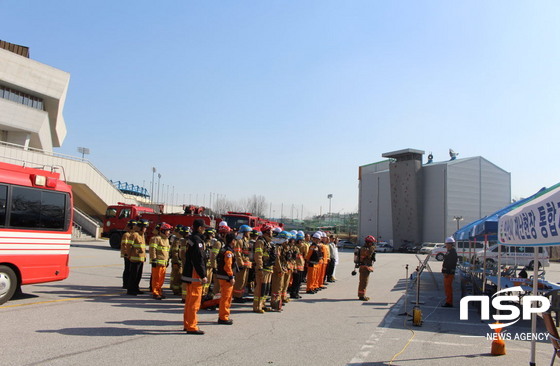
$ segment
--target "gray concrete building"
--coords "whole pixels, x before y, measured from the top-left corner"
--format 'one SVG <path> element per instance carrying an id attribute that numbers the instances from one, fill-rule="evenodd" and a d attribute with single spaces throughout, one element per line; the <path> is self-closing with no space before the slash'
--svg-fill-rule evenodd
<path id="1" fill-rule="evenodd" d="M 359 167 L 359 236 L 360 242 L 366 235 L 374 235 L 381 241 L 390 241 L 397 248 L 407 242 L 417 243 L 428 242 L 443 242 L 444 238 L 453 234 L 461 226 L 483 217 L 511 203 L 511 177 L 509 173 L 482 157 L 474 157 L 458 159 L 450 151 L 451 159 L 446 161 L 432 162 L 431 155 L 426 164 L 422 162 L 424 151 L 409 148 L 382 154 L 387 160 Z"/>

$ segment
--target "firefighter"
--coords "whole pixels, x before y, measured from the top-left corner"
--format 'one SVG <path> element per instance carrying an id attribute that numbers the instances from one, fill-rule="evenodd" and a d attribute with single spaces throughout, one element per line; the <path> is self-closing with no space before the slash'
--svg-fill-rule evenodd
<path id="1" fill-rule="evenodd" d="M 193 233 L 187 241 L 187 246 L 182 277 L 182 281 L 187 283 L 187 291 L 183 317 L 184 329 L 189 334 L 201 335 L 205 333 L 198 328 L 198 324 L 197 313 L 200 307 L 202 295 L 202 288 L 204 284 L 208 282 L 206 275 L 206 267 L 203 259 L 204 253 L 204 240 L 203 235 L 206 228 L 203 219 L 195 219 L 193 225 Z"/>
<path id="2" fill-rule="evenodd" d="M 219 313 L 218 324 L 230 325 L 234 323 L 229 317 L 233 291 L 236 280 L 234 275 L 237 270 L 237 264 L 234 257 L 234 251 L 233 247 L 236 241 L 234 233 L 228 233 L 225 237 L 225 242 L 217 257 L 217 270 L 216 277 L 220 280 L 221 297 L 219 303 Z"/>
<path id="3" fill-rule="evenodd" d="M 270 288 L 270 284 L 272 273 L 272 268 L 274 261 L 274 248 L 271 241 L 272 239 L 272 226 L 268 224 L 264 224 L 261 228 L 262 236 L 257 239 L 255 243 L 254 255 L 255 263 L 255 283 L 253 307 L 253 311 L 256 313 L 263 313 L 266 311 L 270 311 L 270 308 L 265 307 L 266 296 Z"/>
<path id="4" fill-rule="evenodd" d="M 186 260 L 186 253 L 188 245 L 187 241 L 192 233 L 191 227 L 186 226 L 181 226 L 181 234 L 183 238 L 181 242 L 181 246 L 179 250 L 179 257 L 182 265 L 181 270 L 181 275 L 182 277 L 182 272 L 184 268 L 184 264 Z M 185 303 L 187 291 L 187 284 L 181 280 L 182 286 L 181 284 L 181 289 L 182 303 Z"/>
<path id="5" fill-rule="evenodd" d="M 170 241 L 170 260 L 171 264 L 170 283 L 170 288 L 174 295 L 181 295 L 182 289 L 181 277 L 182 269 L 182 263 L 180 254 L 181 248 L 184 244 L 183 231 L 183 225 L 178 224 L 175 228 L 173 237 Z"/>
<path id="6" fill-rule="evenodd" d="M 282 303 L 286 304 L 290 302 L 290 298 L 288 296 L 288 289 L 293 279 L 294 269 L 297 273 L 296 266 L 296 261 L 298 250 L 295 244 L 295 240 L 297 232 L 298 231 L 294 230 L 289 233 L 289 238 L 285 246 L 285 251 L 284 255 L 287 263 L 287 272 L 284 277 L 281 288 L 280 292 L 282 299 Z"/>
<path id="7" fill-rule="evenodd" d="M 321 232 L 321 245 L 323 262 L 320 268 L 319 284 L 319 288 L 324 289 L 326 288 L 326 282 L 325 284 L 327 268 L 329 264 L 330 260 L 330 248 L 328 244 L 328 238 L 325 232 Z"/>
<path id="8" fill-rule="evenodd" d="M 207 272 L 208 283 L 205 284 L 203 290 L 203 298 L 213 298 L 213 289 L 211 292 L 210 286 L 213 280 L 212 252 L 214 245 L 217 240 L 215 237 L 216 235 L 216 230 L 210 227 L 205 229 L 205 241 L 204 245 L 205 251 L 205 257 Z"/>
<path id="9" fill-rule="evenodd" d="M 241 225 L 239 229 L 239 234 L 235 241 L 234 248 L 235 256 L 235 260 L 238 270 L 235 276 L 235 283 L 233 291 L 233 302 L 238 303 L 243 303 L 247 301 L 243 299 L 245 288 L 248 282 L 248 277 L 252 264 L 249 257 L 250 251 L 250 244 L 249 244 L 252 228 L 247 225 Z"/>
<path id="10" fill-rule="evenodd" d="M 298 232 L 295 237 L 294 245 L 296 250 L 295 251 L 295 262 L 293 271 L 292 276 L 292 283 L 289 290 L 291 299 L 298 299 L 302 297 L 299 294 L 304 272 L 305 261 L 305 257 L 306 251 L 304 254 L 305 246 L 303 243 L 304 236 L 303 232 Z"/>
<path id="11" fill-rule="evenodd" d="M 256 241 L 262 234 L 258 229 L 254 228 L 253 229 L 250 234 L 249 247 L 249 259 L 251 263 L 251 268 L 250 268 L 247 282 L 248 282 L 247 288 L 249 294 L 253 294 L 255 281 L 254 258 L 254 250 Z"/>
<path id="12" fill-rule="evenodd" d="M 321 279 L 321 274 L 323 269 L 324 259 L 323 242 L 322 237 L 323 239 L 323 233 L 320 231 L 316 233 L 319 235 L 319 241 L 317 242 L 317 246 L 318 262 L 315 270 L 314 277 L 314 287 L 316 291 L 319 291 L 324 289 L 325 288 L 322 284 Z"/>
<path id="13" fill-rule="evenodd" d="M 358 298 L 363 301 L 367 301 L 370 299 L 366 295 L 366 290 L 370 273 L 373 272 L 373 264 L 375 261 L 375 245 L 376 239 L 370 235 L 365 238 L 365 243 L 364 247 L 356 247 L 354 255 L 355 268 L 359 268 L 359 275 Z M 355 275 L 355 271 L 353 271 L 352 275 Z"/>
<path id="14" fill-rule="evenodd" d="M 282 288 L 288 271 L 286 257 L 287 250 L 286 245 L 287 241 L 291 235 L 287 231 L 283 231 L 278 234 L 274 240 L 275 246 L 274 245 L 276 259 L 273 267 L 273 271 L 271 281 L 271 300 L 270 302 L 272 311 L 277 312 L 282 311 Z"/>
<path id="15" fill-rule="evenodd" d="M 134 228 L 134 232 L 132 235 L 131 245 L 128 256 L 130 263 L 130 273 L 127 290 L 127 294 L 133 296 L 145 293 L 139 289 L 139 283 L 141 279 L 143 271 L 143 265 L 146 259 L 145 233 L 149 224 L 148 220 L 141 219 L 136 221 Z"/>
<path id="16" fill-rule="evenodd" d="M 127 289 L 128 280 L 130 275 L 130 262 L 128 256 L 132 243 L 132 239 L 134 231 L 134 227 L 136 224 L 136 220 L 129 220 L 127 224 L 127 231 L 123 235 L 121 239 L 121 246 L 120 250 L 121 252 L 121 256 L 124 260 L 123 280 L 123 284 L 122 288 Z"/>
<path id="17" fill-rule="evenodd" d="M 170 250 L 169 237 L 171 232 L 172 226 L 164 222 L 159 225 L 159 227 L 157 235 L 153 236 L 150 241 L 150 245 L 149 249 L 152 268 L 152 290 L 153 298 L 157 300 L 161 300 L 167 297 L 163 294 L 162 287 L 164 282 L 166 270 L 169 263 L 169 254 Z"/>
<path id="18" fill-rule="evenodd" d="M 210 255 L 210 261 L 212 266 L 212 270 L 214 274 L 217 272 L 217 256 L 220 250 L 224 244 L 226 235 L 231 232 L 231 228 L 226 224 L 221 224 L 226 222 L 225 221 L 221 221 L 218 230 L 218 236 L 216 241 L 214 241 Z M 220 293 L 220 284 L 217 277 L 213 276 L 213 293 L 215 294 Z"/>
<path id="19" fill-rule="evenodd" d="M 314 294 L 318 291 L 316 282 L 317 276 L 317 271 L 319 267 L 320 251 L 318 245 L 321 238 L 321 233 L 317 232 L 313 234 L 311 239 L 312 241 L 308 249 L 306 257 L 307 271 L 307 286 L 306 293 L 310 294 Z"/>

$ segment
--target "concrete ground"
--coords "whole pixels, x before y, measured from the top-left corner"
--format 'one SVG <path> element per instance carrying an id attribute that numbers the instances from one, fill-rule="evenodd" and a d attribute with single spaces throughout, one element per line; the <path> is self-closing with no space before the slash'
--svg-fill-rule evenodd
<path id="1" fill-rule="evenodd" d="M 71 249 L 71 276 L 60 282 L 25 286 L 23 296 L 0 306 L 1 365 L 263 365 L 490 365 L 523 365 L 529 363 L 530 341 L 508 340 L 506 344 L 507 355 L 490 356 L 491 341 L 485 336 L 491 330 L 474 309 L 469 310 L 469 320 L 459 320 L 459 281 L 455 282 L 456 307 L 442 309 L 443 299 L 441 262 L 430 261 L 433 278 L 427 270 L 421 277 L 420 306 L 423 322 L 421 326 L 413 326 L 409 316 L 399 314 L 411 312 L 416 293 L 413 289 L 405 302 L 407 263 L 412 272 L 419 262 L 413 254 L 379 253 L 368 288 L 369 302 L 357 300 L 357 278 L 350 274 L 353 267 L 351 250 L 341 250 L 336 282 L 314 296 L 302 293 L 303 298 L 288 304 L 282 313 L 254 314 L 250 304 L 232 304 L 233 326 L 217 325 L 217 312 L 203 311 L 199 313 L 200 328 L 207 332 L 204 336 L 186 335 L 182 330 L 182 306 L 179 298 L 172 296 L 163 301 L 153 300 L 148 294 L 134 297 L 124 295 L 121 286 L 122 263 L 117 251 L 110 249 L 106 242 L 75 242 Z M 548 340 L 537 342 L 537 365 L 549 364 L 553 348 Z M 528 321 L 521 321 L 508 328 L 509 334 L 524 334 L 530 330 Z M 554 262 L 547 270 L 547 279 L 560 282 L 560 264 Z M 147 287 L 148 269 L 146 267 L 142 287 Z M 539 321 L 539 334 L 544 332 L 543 323 Z"/>

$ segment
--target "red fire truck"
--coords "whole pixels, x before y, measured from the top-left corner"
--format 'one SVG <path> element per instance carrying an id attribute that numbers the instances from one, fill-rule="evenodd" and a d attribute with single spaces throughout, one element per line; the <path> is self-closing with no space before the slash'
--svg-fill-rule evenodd
<path id="1" fill-rule="evenodd" d="M 203 214 L 205 208 L 191 205 L 185 207 L 184 213 L 168 214 L 162 214 L 154 212 L 151 208 L 118 202 L 118 205 L 108 206 L 104 220 L 102 236 L 109 237 L 109 242 L 111 247 L 116 249 L 120 248 L 121 238 L 125 231 L 127 222 L 132 219 L 145 219 L 149 221 L 150 225 L 147 231 L 147 240 L 151 237 L 152 230 L 158 223 L 165 222 L 171 225 L 175 226 L 179 224 L 186 226 L 192 226 L 195 219 L 203 219 L 206 225 L 215 226 L 216 222 L 210 217 Z"/>
<path id="2" fill-rule="evenodd" d="M 222 220 L 226 221 L 229 227 L 237 229 L 242 225 L 248 225 L 251 227 L 261 227 L 263 224 L 268 223 L 274 227 L 278 227 L 282 228 L 283 224 L 261 218 L 257 216 L 253 216 L 252 213 L 240 212 L 235 212 L 229 211 L 228 213 L 222 216 Z"/>
<path id="3" fill-rule="evenodd" d="M 0 162 L 0 304 L 7 302 L 22 285 L 62 280 L 67 278 L 69 274 L 68 262 L 72 229 L 72 219 L 73 205 L 71 188 L 54 169 L 50 171 L 25 167 Z"/>

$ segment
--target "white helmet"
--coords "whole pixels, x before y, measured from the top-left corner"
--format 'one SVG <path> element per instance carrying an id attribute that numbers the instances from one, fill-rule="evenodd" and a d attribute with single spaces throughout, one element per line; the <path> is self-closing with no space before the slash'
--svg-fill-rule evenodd
<path id="1" fill-rule="evenodd" d="M 447 237 L 445 240 L 445 244 L 449 244 L 447 243 L 453 244 L 455 243 L 455 239 L 452 237 Z"/>

